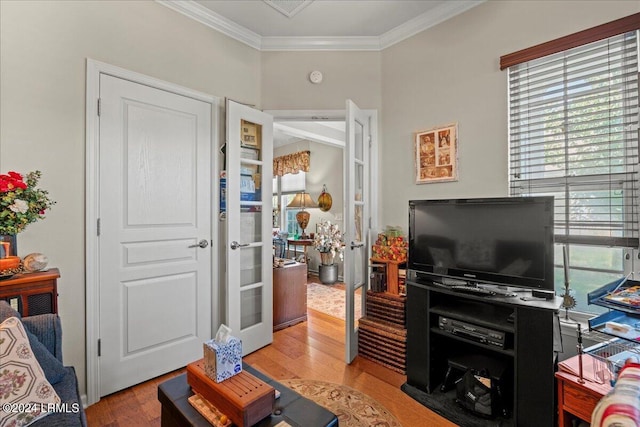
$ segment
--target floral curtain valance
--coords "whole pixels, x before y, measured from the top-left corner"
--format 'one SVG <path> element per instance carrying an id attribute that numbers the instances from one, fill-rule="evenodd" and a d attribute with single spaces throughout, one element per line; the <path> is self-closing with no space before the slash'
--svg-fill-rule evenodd
<path id="1" fill-rule="evenodd" d="M 274 158 L 273 163 L 273 172 L 274 176 L 282 176 L 289 173 L 296 174 L 301 171 L 309 172 L 310 166 L 310 151 L 302 151 Z"/>

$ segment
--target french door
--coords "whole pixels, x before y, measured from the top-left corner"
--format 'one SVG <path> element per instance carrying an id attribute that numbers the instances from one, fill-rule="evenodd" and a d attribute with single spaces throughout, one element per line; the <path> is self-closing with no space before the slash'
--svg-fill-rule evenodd
<path id="1" fill-rule="evenodd" d="M 364 314 L 365 295 L 367 287 L 368 263 L 371 243 L 370 238 L 370 229 L 374 226 L 370 210 L 371 202 L 371 190 L 370 147 L 372 142 L 375 122 L 375 116 L 360 109 L 350 100 L 346 100 L 346 130 L 345 163 L 345 245 L 344 279 L 346 287 L 346 303 L 345 362 L 350 364 L 358 353 L 358 330 L 355 317 L 355 294 L 360 288 L 362 309 Z"/>
<path id="2" fill-rule="evenodd" d="M 227 133 L 226 150 L 226 243 L 226 323 L 232 330 L 232 334 L 242 340 L 243 355 L 248 354 L 272 342 L 273 326 L 272 241 L 271 235 L 272 225 L 273 123 L 272 116 L 257 110 L 232 101 L 226 101 L 226 127 Z"/>

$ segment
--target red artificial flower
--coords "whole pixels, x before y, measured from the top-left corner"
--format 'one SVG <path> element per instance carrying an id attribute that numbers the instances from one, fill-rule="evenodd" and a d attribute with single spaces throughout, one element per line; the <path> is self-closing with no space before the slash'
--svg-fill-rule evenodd
<path id="1" fill-rule="evenodd" d="M 13 189 L 14 187 L 13 183 L 11 181 L 2 179 L 0 177 L 0 191 L 5 192 L 7 192 Z"/>
<path id="2" fill-rule="evenodd" d="M 25 190 L 29 187 L 23 180 L 23 176 L 16 172 L 12 171 L 7 174 L 0 175 L 0 192 L 6 192 L 14 190 L 15 188 L 19 188 Z"/>

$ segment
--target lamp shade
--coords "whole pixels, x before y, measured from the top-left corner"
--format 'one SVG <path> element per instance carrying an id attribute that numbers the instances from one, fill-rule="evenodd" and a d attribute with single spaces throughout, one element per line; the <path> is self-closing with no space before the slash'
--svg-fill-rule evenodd
<path id="1" fill-rule="evenodd" d="M 289 208 L 299 208 L 303 209 L 308 208 L 314 208 L 319 207 L 313 200 L 308 193 L 304 192 L 296 194 L 292 201 L 286 206 Z"/>
<path id="2" fill-rule="evenodd" d="M 301 210 L 296 215 L 296 219 L 299 225 L 302 230 L 302 235 L 300 236 L 303 240 L 308 238 L 305 231 L 308 225 L 310 214 L 304 210 L 307 208 L 315 208 L 319 206 L 311 198 L 309 194 L 305 192 L 301 192 L 296 194 L 292 201 L 286 206 L 289 208 L 300 208 Z"/>

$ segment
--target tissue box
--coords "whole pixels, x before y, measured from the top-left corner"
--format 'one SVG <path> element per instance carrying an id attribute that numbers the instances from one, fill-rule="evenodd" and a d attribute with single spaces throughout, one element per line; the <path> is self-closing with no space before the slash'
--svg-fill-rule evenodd
<path id="1" fill-rule="evenodd" d="M 242 370 L 242 348 L 241 341 L 235 337 L 231 337 L 226 343 L 213 340 L 208 341 L 204 343 L 204 365 L 206 375 L 214 381 L 219 383 L 241 372 Z"/>

